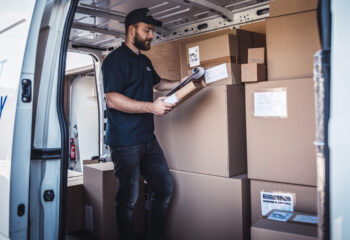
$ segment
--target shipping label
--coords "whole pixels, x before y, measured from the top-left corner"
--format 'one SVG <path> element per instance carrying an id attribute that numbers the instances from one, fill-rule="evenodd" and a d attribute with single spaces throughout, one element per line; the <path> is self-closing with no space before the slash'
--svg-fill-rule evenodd
<path id="1" fill-rule="evenodd" d="M 205 80 L 206 84 L 208 84 L 221 80 L 228 78 L 228 73 L 226 64 L 225 63 L 214 67 L 210 68 L 205 71 Z"/>
<path id="2" fill-rule="evenodd" d="M 293 212 L 294 210 L 294 194 L 290 193 L 270 192 L 262 191 L 260 192 L 261 212 L 262 216 L 266 216 L 270 211 L 275 210 L 281 210 Z"/>
<path id="3" fill-rule="evenodd" d="M 286 118 L 287 116 L 287 92 L 285 88 L 278 88 L 280 89 L 276 89 L 269 91 L 260 91 L 254 92 L 254 117 L 277 117 Z"/>
<path id="4" fill-rule="evenodd" d="M 200 65 L 199 47 L 200 46 L 194 46 L 196 47 L 192 47 L 188 49 L 189 61 L 190 68 L 191 67 L 195 67 Z"/>
<path id="5" fill-rule="evenodd" d="M 275 211 L 274 211 L 266 218 L 268 219 L 278 221 L 286 222 L 292 217 L 293 213 L 291 212 Z"/>
<path id="6" fill-rule="evenodd" d="M 318 217 L 316 216 L 306 215 L 302 214 L 299 214 L 295 215 L 293 219 L 291 220 L 295 222 L 309 223 L 314 224 L 318 224 Z"/>

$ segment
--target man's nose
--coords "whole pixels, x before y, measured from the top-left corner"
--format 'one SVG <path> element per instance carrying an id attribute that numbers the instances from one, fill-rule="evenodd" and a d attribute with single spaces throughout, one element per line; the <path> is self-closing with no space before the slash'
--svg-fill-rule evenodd
<path id="1" fill-rule="evenodd" d="M 149 31 L 148 35 L 148 39 L 153 39 L 154 38 L 153 31 Z"/>

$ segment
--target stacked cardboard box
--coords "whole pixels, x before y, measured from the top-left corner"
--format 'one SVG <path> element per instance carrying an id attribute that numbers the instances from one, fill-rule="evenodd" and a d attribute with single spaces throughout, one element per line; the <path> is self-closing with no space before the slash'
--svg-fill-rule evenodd
<path id="1" fill-rule="evenodd" d="M 279 209 L 291 211 L 300 211 L 317 214 L 316 152 L 313 143 L 315 136 L 315 113 L 313 79 L 313 56 L 320 47 L 317 25 L 316 12 L 317 1 L 285 0 L 270 0 L 270 17 L 266 22 L 268 81 L 246 84 L 246 115 L 248 176 L 251 181 L 251 234 L 252 240 L 269 239 L 316 239 L 316 231 L 317 227 L 291 223 L 282 223 L 271 220 L 262 219 L 271 209 Z"/>
<path id="2" fill-rule="evenodd" d="M 249 186 L 246 174 L 246 145 L 245 120 L 245 105 L 244 88 L 241 84 L 240 71 L 240 62 L 247 62 L 248 56 L 248 48 L 264 47 L 264 36 L 246 31 L 236 30 L 230 30 L 214 34 L 201 35 L 194 38 L 163 44 L 160 48 L 164 50 L 166 44 L 178 46 L 182 49 L 180 58 L 175 55 L 182 67 L 181 76 L 187 75 L 190 70 L 198 65 L 207 68 L 221 66 L 226 73 L 222 80 L 212 84 L 207 83 L 203 89 L 179 105 L 170 113 L 164 116 L 155 117 L 155 132 L 166 156 L 168 164 L 175 182 L 175 194 L 170 209 L 167 222 L 166 239 L 249 239 L 250 212 L 249 199 Z M 157 69 L 157 57 L 152 58 L 153 52 L 147 54 L 152 61 L 153 65 Z M 155 98 L 162 96 L 167 92 L 155 92 Z M 158 51 L 157 46 L 153 46 L 153 51 Z M 164 73 L 165 77 L 170 73 Z M 170 45 L 169 49 L 175 48 Z"/>
<path id="3" fill-rule="evenodd" d="M 242 82 L 254 82 L 265 81 L 266 79 L 266 59 L 265 48 L 249 48 L 248 51 L 248 63 L 246 64 L 242 64 L 241 66 L 241 70 Z"/>
<path id="4" fill-rule="evenodd" d="M 98 239 L 109 240 L 109 239 L 113 240 L 118 238 L 118 234 L 116 226 L 115 215 L 115 196 L 117 188 L 117 181 L 114 175 L 114 167 L 112 162 L 84 165 L 84 173 L 85 203 L 85 228 L 91 232 Z M 144 221 L 145 217 L 145 202 L 143 185 L 143 181 L 140 179 L 140 191 L 138 201 L 134 210 L 135 220 L 134 226 L 136 234 L 145 232 Z"/>

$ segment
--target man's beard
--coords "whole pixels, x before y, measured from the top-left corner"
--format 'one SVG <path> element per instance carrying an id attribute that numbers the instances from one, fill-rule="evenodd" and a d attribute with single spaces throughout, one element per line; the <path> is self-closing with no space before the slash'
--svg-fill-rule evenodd
<path id="1" fill-rule="evenodd" d="M 151 46 L 151 43 L 152 39 L 148 39 L 144 40 L 139 36 L 137 32 L 136 32 L 133 41 L 134 39 L 134 46 L 140 50 L 142 50 L 146 51 L 150 50 Z"/>

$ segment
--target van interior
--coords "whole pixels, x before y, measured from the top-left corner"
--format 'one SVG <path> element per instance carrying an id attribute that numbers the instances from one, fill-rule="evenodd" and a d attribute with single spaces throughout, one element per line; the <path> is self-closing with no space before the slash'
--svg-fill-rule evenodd
<path id="1" fill-rule="evenodd" d="M 81 0 L 72 2 L 64 29 L 68 32 L 62 41 L 65 53 L 61 56 L 63 69 L 73 53 L 89 60 L 87 65 L 66 70 L 62 87 L 64 113 L 68 134 L 65 140 L 66 154 L 66 177 L 65 227 L 66 239 L 117 239 L 114 218 L 114 196 L 117 185 L 113 172 L 113 166 L 109 148 L 104 142 L 107 120 L 101 66 L 106 56 L 121 45 L 125 38 L 124 20 L 127 13 L 136 8 L 149 8 L 154 18 L 162 21 L 164 25 L 155 28 L 151 51 L 141 53 L 149 57 L 159 75 L 172 80 L 178 80 L 187 75 L 193 67 L 188 57 L 189 51 L 199 46 L 201 65 L 208 69 L 224 65 L 228 72 L 224 83 L 220 82 L 197 89 L 168 116 L 155 118 L 156 135 L 168 160 L 177 188 L 172 205 L 165 239 L 268 239 L 272 231 L 280 239 L 289 234 L 301 237 L 295 239 L 317 239 L 317 235 L 328 234 L 327 205 L 320 196 L 320 187 L 316 181 L 318 174 L 316 164 L 316 149 L 310 141 L 306 148 L 301 137 L 293 136 L 293 131 L 310 133 L 305 128 L 315 128 L 315 107 L 313 103 L 295 110 L 292 105 L 312 101 L 314 92 L 312 79 L 314 54 L 322 49 L 316 16 L 318 1 L 245 0 Z M 266 158 L 275 152 L 274 158 L 308 158 L 304 166 L 285 165 L 305 170 L 298 170 L 299 175 L 288 178 L 287 173 L 268 172 L 263 166 L 270 170 L 272 162 L 263 159 L 251 160 L 252 156 Z M 138 239 L 144 239 L 146 233 L 145 222 L 151 192 L 145 181 L 140 180 L 142 185 L 135 213 L 135 230 Z M 251 113 L 258 102 L 257 93 L 263 94 L 263 101 L 273 101 L 276 106 L 284 101 L 288 109 L 267 110 L 272 115 L 265 116 L 265 111 Z M 264 154 L 269 143 L 296 144 L 299 148 L 286 157 L 277 150 Z M 45 23 L 41 28 L 39 39 L 44 42 L 51 40 Z M 251 49 L 261 49 L 257 56 L 262 62 L 250 62 Z M 43 63 L 46 55 L 38 50 L 37 63 Z M 286 171 L 283 165 L 276 163 L 277 171 Z M 154 96 L 163 96 L 167 92 L 154 92 Z M 293 55 L 294 51 L 305 55 Z M 210 155 L 211 161 L 203 160 Z M 192 146 L 188 141 L 197 141 Z M 176 156 L 187 161 L 176 160 Z M 291 58 L 286 60 L 283 54 Z"/>

